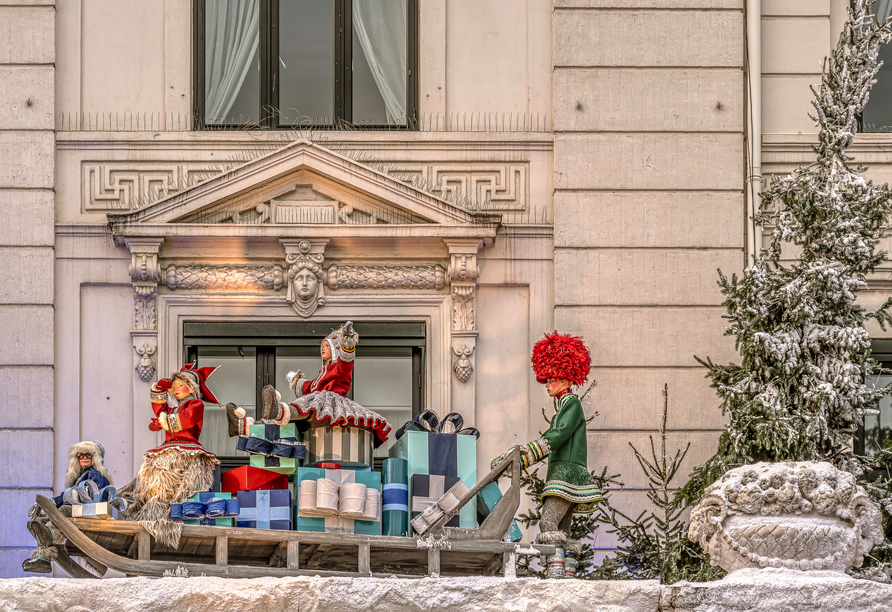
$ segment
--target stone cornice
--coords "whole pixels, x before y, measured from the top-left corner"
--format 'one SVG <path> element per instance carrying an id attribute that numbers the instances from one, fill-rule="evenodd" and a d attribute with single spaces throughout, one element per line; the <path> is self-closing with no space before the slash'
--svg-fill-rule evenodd
<path id="1" fill-rule="evenodd" d="M 530 132 L 404 132 L 347 131 L 326 133 L 316 143 L 326 147 L 344 146 L 354 150 L 454 150 L 459 147 L 463 150 L 510 151 L 549 151 L 553 149 L 553 134 Z M 103 151 L 156 150 L 229 151 L 254 147 L 267 148 L 278 143 L 289 145 L 288 132 L 209 131 L 205 132 L 58 132 L 56 136 L 57 150 L 98 150 Z"/>

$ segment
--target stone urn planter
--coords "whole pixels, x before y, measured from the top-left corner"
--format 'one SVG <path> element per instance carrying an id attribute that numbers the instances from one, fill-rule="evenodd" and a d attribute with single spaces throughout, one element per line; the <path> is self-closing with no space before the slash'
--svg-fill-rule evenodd
<path id="1" fill-rule="evenodd" d="M 785 462 L 748 465 L 730 470 L 718 481 L 706 489 L 704 497 L 692 511 L 688 537 L 697 542 L 709 553 L 711 564 L 720 566 L 730 573 L 742 568 L 777 568 L 844 571 L 849 567 L 860 567 L 864 557 L 873 546 L 883 541 L 880 510 L 850 473 L 839 470 L 828 462 Z"/>

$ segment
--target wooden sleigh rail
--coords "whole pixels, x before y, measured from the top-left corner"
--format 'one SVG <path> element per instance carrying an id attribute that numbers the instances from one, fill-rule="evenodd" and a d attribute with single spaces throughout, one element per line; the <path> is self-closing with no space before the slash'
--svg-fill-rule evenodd
<path id="1" fill-rule="evenodd" d="M 64 549 L 59 549 L 56 560 L 71 574 L 82 578 L 87 572 L 69 560 L 68 555 L 84 557 L 101 574 L 106 566 L 129 575 L 152 576 L 177 575 L 251 578 L 268 576 L 385 577 L 415 578 L 445 575 L 494 575 L 501 569 L 513 564 L 512 555 L 553 555 L 554 546 L 512 543 L 499 541 L 507 530 L 519 504 L 520 455 L 516 449 L 461 500 L 459 505 L 439 520 L 426 537 L 374 536 L 316 532 L 287 531 L 208 526 L 184 525 L 179 548 L 171 549 L 157 543 L 137 522 L 65 518 L 48 498 L 37 496 L 37 502 L 52 523 L 67 539 Z M 512 486 L 479 528 L 463 529 L 442 526 L 485 486 L 511 468 Z"/>

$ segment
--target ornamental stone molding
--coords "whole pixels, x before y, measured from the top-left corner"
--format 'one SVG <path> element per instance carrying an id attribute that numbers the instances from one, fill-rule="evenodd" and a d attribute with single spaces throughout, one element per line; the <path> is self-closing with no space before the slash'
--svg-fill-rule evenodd
<path id="1" fill-rule="evenodd" d="M 177 193 L 223 172 L 228 165 L 221 162 L 128 161 L 83 161 L 82 166 L 82 211 L 87 212 L 123 211 L 136 210 L 165 197 Z"/>
<path id="2" fill-rule="evenodd" d="M 284 287 L 286 272 L 282 265 L 257 265 L 253 264 L 235 265 L 205 265 L 204 264 L 170 264 L 164 269 L 163 283 L 170 289 L 253 290 L 268 290 L 279 291 Z"/>
<path id="3" fill-rule="evenodd" d="M 404 265 L 375 265 L 331 264 L 326 271 L 326 283 L 333 291 L 342 288 L 390 288 L 413 289 L 442 289 L 446 281 L 446 269 L 438 264 Z"/>
<path id="4" fill-rule="evenodd" d="M 470 381 L 474 370 L 473 366 L 469 358 L 475 350 L 462 343 L 461 347 L 453 348 L 454 357 L 452 370 L 455 377 L 460 383 L 466 383 Z"/>
<path id="5" fill-rule="evenodd" d="M 146 341 L 142 345 L 137 347 L 138 342 L 134 344 L 135 351 L 139 358 L 136 367 L 136 371 L 140 378 L 144 382 L 149 382 L 152 378 L 156 370 L 156 359 L 157 345 Z"/>
<path id="6" fill-rule="evenodd" d="M 136 210 L 216 176 L 243 162 L 236 161 L 198 161 L 140 160 L 112 161 L 87 160 L 81 162 L 81 192 L 83 212 L 119 212 Z M 382 167 L 391 177 L 457 203 L 464 203 L 466 208 L 499 211 L 529 211 L 530 190 L 529 183 L 529 162 L 411 162 L 389 161 L 374 164 Z M 237 223 L 264 223 L 272 221 L 260 211 L 259 216 L 233 221 Z M 342 222 L 352 222 L 345 217 Z M 344 211 L 347 216 L 353 211 Z"/>
<path id="7" fill-rule="evenodd" d="M 287 270 L 287 300 L 292 306 L 297 314 L 305 318 L 311 316 L 319 306 L 325 305 L 325 298 L 324 287 L 325 273 L 323 268 L 324 258 L 324 251 L 329 240 L 305 240 L 281 239 L 280 242 L 286 250 L 286 262 L 289 266 Z"/>
<path id="8" fill-rule="evenodd" d="M 730 572 L 745 568 L 782 568 L 798 570 L 833 570 L 841 572 L 850 567 L 860 567 L 866 554 L 884 539 L 880 510 L 850 473 L 839 470 L 828 462 L 785 462 L 748 465 L 730 470 L 718 481 L 706 489 L 704 497 L 692 511 L 688 538 L 699 543 L 710 556 L 710 562 Z"/>
<path id="9" fill-rule="evenodd" d="M 387 164 L 387 172 L 395 178 L 431 191 L 439 192 L 441 196 L 456 202 L 465 202 L 473 209 L 483 208 L 495 211 L 519 211 L 528 210 L 529 202 L 529 163 L 504 163 L 482 162 L 478 163 L 456 162 L 416 163 L 393 162 Z"/>

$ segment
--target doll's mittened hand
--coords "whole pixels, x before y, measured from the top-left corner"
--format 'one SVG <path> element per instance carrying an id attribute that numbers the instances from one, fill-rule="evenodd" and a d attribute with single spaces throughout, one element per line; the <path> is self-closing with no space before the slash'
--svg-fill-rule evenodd
<path id="1" fill-rule="evenodd" d="M 159 422 L 159 418 L 152 418 L 150 422 L 149 427 L 150 431 L 156 432 L 162 430 L 162 428 Z"/>
<path id="2" fill-rule="evenodd" d="M 344 325 L 342 333 L 344 337 L 352 337 L 355 333 L 353 329 L 353 321 L 347 321 Z"/>
<path id="3" fill-rule="evenodd" d="M 172 383 L 171 379 L 167 378 L 162 378 L 164 379 L 159 379 L 155 385 L 156 390 L 161 391 L 167 391 L 172 387 Z"/>
<path id="4" fill-rule="evenodd" d="M 168 423 L 168 415 L 165 413 L 160 413 L 157 420 L 161 428 L 166 431 L 170 431 L 170 427 Z"/>
<path id="5" fill-rule="evenodd" d="M 286 380 L 291 387 L 294 381 L 299 379 L 303 376 L 301 371 L 299 369 L 295 371 L 291 371 L 286 374 Z"/>

